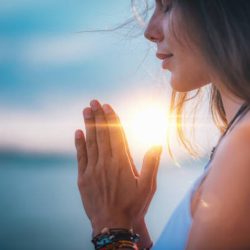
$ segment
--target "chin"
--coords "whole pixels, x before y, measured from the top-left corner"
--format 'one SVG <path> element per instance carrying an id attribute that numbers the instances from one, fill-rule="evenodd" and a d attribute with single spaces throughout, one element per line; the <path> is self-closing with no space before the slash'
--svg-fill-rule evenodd
<path id="1" fill-rule="evenodd" d="M 194 84 L 194 82 L 189 83 L 189 82 L 186 81 L 188 80 L 181 80 L 175 81 L 177 80 L 172 79 L 172 76 L 170 82 L 170 83 L 173 90 L 177 91 L 178 92 L 187 92 L 195 90 L 200 88 L 203 87 L 203 86 L 208 84 L 209 83 L 198 84 Z"/>
<path id="2" fill-rule="evenodd" d="M 178 92 L 188 92 L 199 88 L 201 86 L 196 87 L 198 86 L 187 85 L 187 84 L 186 82 L 184 86 L 183 81 L 182 83 L 180 82 L 176 83 L 178 82 L 173 82 L 171 81 L 170 83 L 173 90 L 177 91 Z"/>

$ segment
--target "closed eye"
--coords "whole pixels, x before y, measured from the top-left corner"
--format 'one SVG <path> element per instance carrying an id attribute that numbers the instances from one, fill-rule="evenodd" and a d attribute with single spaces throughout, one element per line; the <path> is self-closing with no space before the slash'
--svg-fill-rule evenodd
<path id="1" fill-rule="evenodd" d="M 171 1 L 167 0 L 163 0 L 161 1 L 163 10 L 165 13 L 169 11 L 171 9 L 172 5 Z"/>

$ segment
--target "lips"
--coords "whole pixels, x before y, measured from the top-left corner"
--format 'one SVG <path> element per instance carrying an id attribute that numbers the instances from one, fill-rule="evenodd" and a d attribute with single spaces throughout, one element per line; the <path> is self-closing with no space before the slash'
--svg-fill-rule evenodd
<path id="1" fill-rule="evenodd" d="M 166 53 L 168 54 L 164 53 L 156 53 L 156 55 L 159 59 L 163 60 L 162 64 L 162 68 L 165 69 L 169 68 L 168 67 L 168 65 L 171 60 L 170 58 L 174 55 L 171 53 Z"/>
<path id="2" fill-rule="evenodd" d="M 156 57 L 162 60 L 163 60 L 169 57 L 173 56 L 173 54 L 171 53 L 166 54 L 160 53 L 156 53 Z"/>

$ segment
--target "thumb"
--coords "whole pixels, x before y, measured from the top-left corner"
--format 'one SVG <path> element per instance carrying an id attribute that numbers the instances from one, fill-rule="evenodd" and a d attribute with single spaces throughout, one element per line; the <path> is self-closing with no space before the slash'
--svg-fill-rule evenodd
<path id="1" fill-rule="evenodd" d="M 157 175 L 156 174 L 158 169 L 160 156 L 162 151 L 162 146 L 155 146 L 153 147 L 147 151 L 143 159 L 143 163 L 140 175 L 140 185 L 144 187 L 151 187 L 153 183 L 154 179 Z"/>

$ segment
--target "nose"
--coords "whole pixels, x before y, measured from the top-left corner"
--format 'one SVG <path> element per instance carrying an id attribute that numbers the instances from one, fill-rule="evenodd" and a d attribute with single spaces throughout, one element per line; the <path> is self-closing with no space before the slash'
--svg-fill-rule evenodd
<path id="1" fill-rule="evenodd" d="M 155 37 L 151 35 L 151 32 L 150 34 L 147 28 L 144 33 L 144 37 L 150 41 L 153 42 L 157 42 L 157 38 L 155 38 Z"/>
<path id="2" fill-rule="evenodd" d="M 163 34 L 161 28 L 161 24 L 159 19 L 152 16 L 152 17 L 149 22 L 144 33 L 144 37 L 149 40 L 153 42 L 157 42 L 162 40 L 163 38 Z"/>

